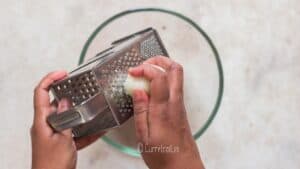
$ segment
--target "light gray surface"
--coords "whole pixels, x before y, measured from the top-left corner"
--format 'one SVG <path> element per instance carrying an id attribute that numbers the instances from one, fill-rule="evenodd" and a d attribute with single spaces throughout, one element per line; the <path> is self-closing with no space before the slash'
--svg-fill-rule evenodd
<path id="1" fill-rule="evenodd" d="M 300 134 L 299 130 L 300 114 L 300 91 L 299 86 L 300 64 L 300 36 L 298 32 L 300 27 L 300 2 L 296 0 L 264 0 L 226 1 L 222 0 L 212 1 L 170 1 L 166 2 L 158 1 L 93 1 L 45 1 L 30 0 L 26 1 L 0 1 L 1 24 L 0 45 L 1 52 L 0 63 L 0 101 L 2 120 L 0 134 L 0 168 L 30 168 L 31 157 L 29 130 L 31 124 L 33 112 L 32 107 L 32 98 L 33 88 L 41 77 L 49 71 L 63 68 L 69 70 L 76 65 L 79 53 L 88 35 L 99 23 L 113 14 L 125 9 L 146 6 L 157 6 L 176 10 L 185 14 L 198 21 L 201 26 L 206 30 L 215 42 L 223 61 L 226 80 L 224 98 L 220 111 L 212 125 L 202 138 L 197 142 L 207 168 L 288 168 L 293 169 L 300 168 Z M 78 168 L 145 168 L 143 161 L 120 153 L 101 141 L 98 142 L 79 153 Z"/>

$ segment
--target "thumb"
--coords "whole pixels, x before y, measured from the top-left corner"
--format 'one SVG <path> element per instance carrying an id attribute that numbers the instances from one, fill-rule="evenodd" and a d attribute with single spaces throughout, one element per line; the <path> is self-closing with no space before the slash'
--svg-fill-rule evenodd
<path id="1" fill-rule="evenodd" d="M 58 114 L 68 110 L 69 108 L 70 110 L 71 105 L 70 101 L 66 99 L 63 99 L 59 101 L 57 111 Z M 61 132 L 62 133 L 68 136 L 72 136 L 72 134 L 71 129 L 67 129 Z"/>
<path id="2" fill-rule="evenodd" d="M 135 126 L 137 139 L 143 143 L 147 143 L 148 138 L 149 134 L 148 121 L 149 103 L 149 99 L 145 91 L 139 90 L 134 90 L 133 95 L 133 100 L 134 116 Z"/>

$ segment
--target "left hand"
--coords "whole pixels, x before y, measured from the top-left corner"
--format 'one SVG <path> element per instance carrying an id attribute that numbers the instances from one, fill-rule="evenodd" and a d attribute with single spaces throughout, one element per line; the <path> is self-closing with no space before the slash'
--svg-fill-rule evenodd
<path id="1" fill-rule="evenodd" d="M 58 103 L 58 107 L 54 102 L 50 104 L 49 90 L 49 86 L 54 82 L 63 78 L 67 76 L 67 73 L 64 71 L 56 71 L 49 74 L 43 78 L 35 89 L 34 94 L 34 119 L 33 124 L 31 129 L 32 151 L 32 169 L 75 169 L 76 165 L 77 157 L 77 150 L 81 149 L 89 145 L 105 133 L 102 133 L 81 138 L 75 140 L 73 139 L 71 129 L 68 129 L 61 132 L 54 132 L 47 122 L 47 118 L 51 113 L 58 112 L 62 112 L 69 109 L 70 105 L 67 100 L 62 100 Z"/>

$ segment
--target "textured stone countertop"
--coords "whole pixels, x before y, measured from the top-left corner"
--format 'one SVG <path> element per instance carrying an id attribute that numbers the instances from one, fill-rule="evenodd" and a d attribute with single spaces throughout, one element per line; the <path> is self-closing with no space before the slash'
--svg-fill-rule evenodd
<path id="1" fill-rule="evenodd" d="M 0 138 L 0 169 L 13 169 L 30 168 L 31 156 L 31 147 L 29 131 L 33 118 L 32 100 L 33 88 L 42 76 L 50 71 L 63 68 L 69 70 L 77 64 L 77 58 L 88 36 L 98 24 L 112 15 L 125 9 L 149 6 L 172 9 L 185 14 L 198 22 L 212 38 L 220 53 L 224 68 L 225 80 L 225 87 L 223 100 L 220 110 L 212 124 L 203 136 L 197 142 L 203 159 L 207 168 L 244 169 L 253 168 L 300 169 L 300 87 L 300 33 L 300 0 L 246 0 L 242 1 L 232 0 L 194 0 L 190 2 L 184 1 L 135 1 L 77 1 L 67 0 L 63 1 L 13 0 L 7 1 L 1 0 L 0 5 L 1 20 L 0 47 L 1 51 L 0 62 L 0 105 L 1 109 Z M 98 169 L 103 168 L 124 168 L 137 169 L 146 168 L 141 159 L 128 156 L 119 152 L 100 140 L 91 146 L 79 152 L 78 168 Z"/>

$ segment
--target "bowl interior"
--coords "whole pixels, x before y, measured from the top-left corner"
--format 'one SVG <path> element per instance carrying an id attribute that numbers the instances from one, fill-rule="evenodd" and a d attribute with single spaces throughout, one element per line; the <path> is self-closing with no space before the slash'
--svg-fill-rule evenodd
<path id="1" fill-rule="evenodd" d="M 157 30 L 170 56 L 170 58 L 182 65 L 184 69 L 184 99 L 188 118 L 191 129 L 194 134 L 202 128 L 210 116 L 214 108 L 218 96 L 219 80 L 218 68 L 214 54 L 206 39 L 193 27 L 188 23 L 176 17 L 163 13 L 148 12 L 144 13 L 134 13 L 117 19 L 105 26 L 95 37 L 88 48 L 84 60 L 94 56 L 101 51 L 109 47 L 110 43 L 125 36 L 148 27 L 152 27 Z M 122 147 L 135 149 L 137 144 L 135 136 L 134 124 L 133 117 L 121 126 L 121 127 L 110 130 L 106 135 L 106 141 L 118 144 Z"/>

